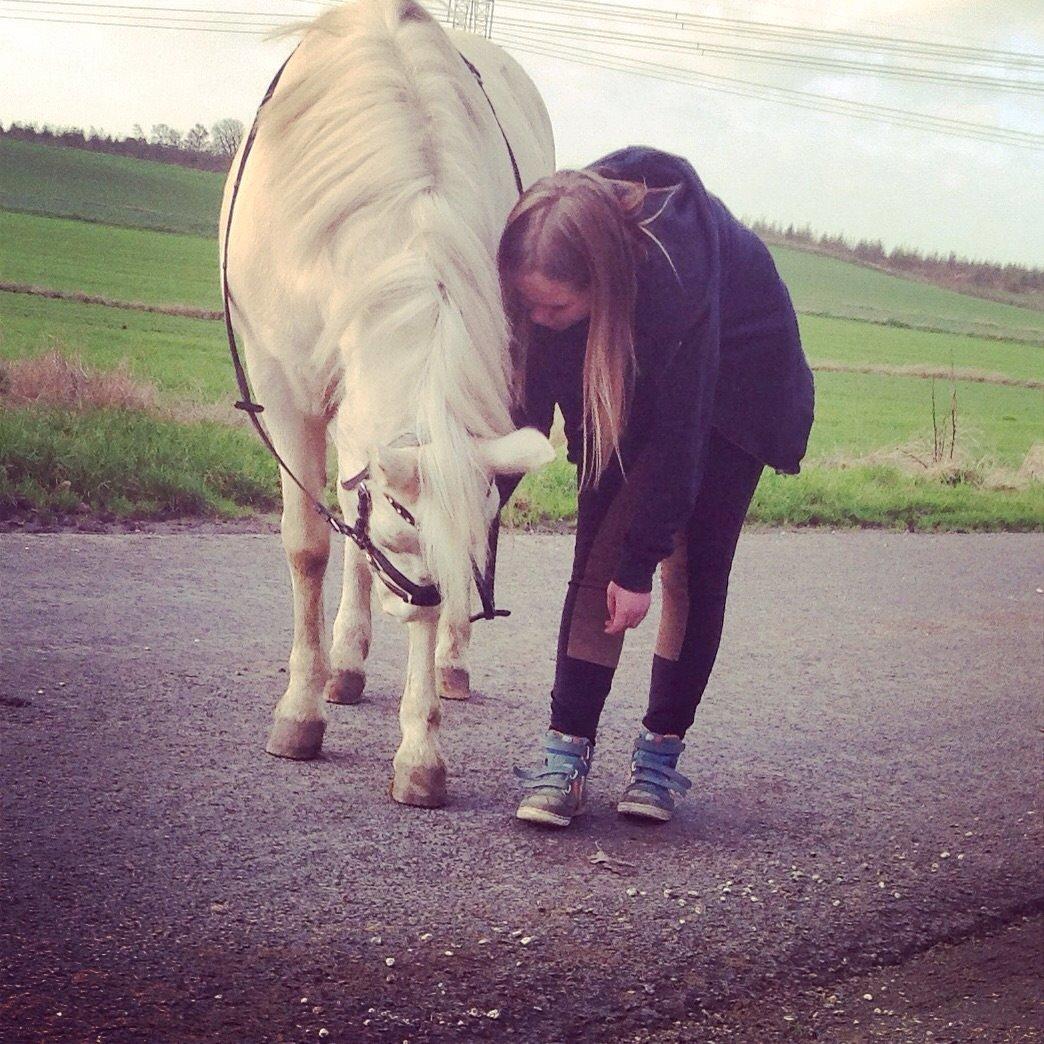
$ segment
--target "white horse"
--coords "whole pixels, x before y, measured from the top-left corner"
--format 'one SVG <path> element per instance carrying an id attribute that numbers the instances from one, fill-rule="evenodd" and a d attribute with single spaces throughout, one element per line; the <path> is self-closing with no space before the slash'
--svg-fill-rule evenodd
<path id="1" fill-rule="evenodd" d="M 410 625 L 408 667 L 400 711 L 402 742 L 394 758 L 393 799 L 431 807 L 445 802 L 445 766 L 437 745 L 440 710 L 436 667 L 447 695 L 466 695 L 471 566 L 485 567 L 489 523 L 495 512 L 491 476 L 528 471 L 554 456 L 545 437 L 532 429 L 515 431 L 509 413 L 512 369 L 495 259 L 500 230 L 518 195 L 506 136 L 525 185 L 554 170 L 553 144 L 548 116 L 534 85 L 512 59 L 488 41 L 468 34 L 446 33 L 415 0 L 358 0 L 301 27 L 302 39 L 258 120 L 256 136 L 245 166 L 241 148 L 225 189 L 223 235 L 237 172 L 241 177 L 228 238 L 227 271 L 231 317 L 269 433 L 280 455 L 312 496 L 323 499 L 327 485 L 327 443 L 336 448 L 340 508 L 350 523 L 360 511 L 357 493 L 340 484 L 368 468 L 372 539 L 406 578 L 439 587 L 442 609 L 411 606 L 378 582 L 382 608 Z M 323 702 L 354 703 L 361 698 L 370 636 L 371 571 L 361 550 L 346 539 L 342 598 L 329 645 L 323 618 L 322 590 L 331 530 L 305 494 L 284 473 L 282 533 L 293 589 L 294 633 L 287 690 L 276 706 L 267 751 L 301 760 L 318 755 L 326 725 Z M 487 95 L 461 55 L 481 72 Z"/>

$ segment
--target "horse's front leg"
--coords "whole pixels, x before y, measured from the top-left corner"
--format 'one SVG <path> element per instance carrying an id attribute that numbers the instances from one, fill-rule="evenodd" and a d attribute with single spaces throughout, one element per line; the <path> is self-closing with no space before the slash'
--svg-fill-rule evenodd
<path id="1" fill-rule="evenodd" d="M 435 655 L 438 612 L 429 610 L 421 612 L 408 623 L 409 647 L 406 683 L 400 707 L 401 744 L 394 758 L 394 776 L 391 789 L 392 798 L 401 803 L 426 807 L 440 807 L 446 801 L 446 767 L 439 750 L 438 737 L 441 715 L 440 702 L 435 679 Z"/>
<path id="2" fill-rule="evenodd" d="M 337 704 L 355 704 L 361 701 L 365 685 L 365 661 L 368 654 L 372 635 L 371 602 L 372 574 L 365 557 L 353 541 L 345 539 L 343 584 L 341 599 L 333 630 L 333 640 L 330 659 L 332 673 L 325 692 L 327 701 Z M 349 519 L 357 516 L 357 495 L 341 489 L 339 495 L 343 516 Z"/>
<path id="3" fill-rule="evenodd" d="M 467 700 L 470 696 L 470 675 L 467 655 L 472 626 L 469 618 L 465 616 L 461 619 L 452 619 L 444 610 L 440 615 L 435 660 L 439 692 L 442 698 L 454 700 Z"/>
<path id="4" fill-rule="evenodd" d="M 289 685 L 277 704 L 266 750 L 274 756 L 309 760 L 319 755 L 325 728 L 325 715 L 320 701 L 329 676 L 323 608 L 323 582 L 329 555 L 330 529 L 307 496 L 285 473 L 282 477 L 282 537 L 291 575 L 293 610 L 293 643 L 289 660 Z M 323 498 L 326 483 L 325 422 L 312 418 L 278 416 L 272 408 L 266 413 L 277 449 L 300 480 L 317 499 Z"/>

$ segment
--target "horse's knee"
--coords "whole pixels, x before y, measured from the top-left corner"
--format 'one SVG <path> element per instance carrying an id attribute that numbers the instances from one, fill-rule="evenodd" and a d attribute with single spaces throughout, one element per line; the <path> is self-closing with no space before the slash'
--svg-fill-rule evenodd
<path id="1" fill-rule="evenodd" d="M 314 580 L 321 580 L 325 574 L 329 556 L 329 548 L 321 549 L 312 548 L 301 550 L 289 550 L 287 553 L 290 565 L 295 574 L 303 578 Z"/>

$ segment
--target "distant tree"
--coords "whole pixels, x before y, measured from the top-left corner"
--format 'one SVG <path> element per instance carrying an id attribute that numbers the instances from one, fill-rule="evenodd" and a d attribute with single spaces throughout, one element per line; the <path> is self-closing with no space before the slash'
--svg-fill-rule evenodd
<path id="1" fill-rule="evenodd" d="M 142 127 L 139 123 L 135 123 L 130 136 L 131 139 L 144 143 L 147 139 L 144 131 Z"/>
<path id="2" fill-rule="evenodd" d="M 182 133 L 166 124 L 154 125 L 150 133 L 150 144 L 172 148 L 180 148 L 182 144 Z"/>
<path id="3" fill-rule="evenodd" d="M 204 125 L 197 123 L 190 130 L 186 135 L 184 143 L 185 147 L 191 151 L 200 153 L 208 151 L 209 145 L 210 133 Z"/>
<path id="4" fill-rule="evenodd" d="M 234 156 L 244 136 L 244 125 L 239 119 L 225 118 L 214 124 L 211 130 L 214 151 L 230 159 Z"/>

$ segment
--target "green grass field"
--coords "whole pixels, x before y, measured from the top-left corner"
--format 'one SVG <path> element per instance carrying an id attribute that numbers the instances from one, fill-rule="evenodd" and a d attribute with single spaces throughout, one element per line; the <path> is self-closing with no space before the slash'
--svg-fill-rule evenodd
<path id="1" fill-rule="evenodd" d="M 86 362 L 103 369 L 112 369 L 125 359 L 136 377 L 156 384 L 164 401 L 188 400 L 202 404 L 231 398 L 234 385 L 223 323 L 214 322 L 36 297 L 24 294 L 0 293 L 0 358 L 15 359 L 40 354 L 57 345 L 66 353 L 80 355 Z"/>
<path id="2" fill-rule="evenodd" d="M 110 369 L 126 359 L 135 375 L 156 385 L 164 401 L 220 402 L 232 400 L 235 388 L 222 325 L 218 323 L 0 292 L 0 358 L 15 359 L 41 353 L 57 345 L 101 369 Z M 931 381 L 911 377 L 853 373 L 818 373 L 817 418 L 810 445 L 811 459 L 842 454 L 861 455 L 931 437 Z M 1043 376 L 1039 365 L 1033 366 L 1039 351 L 1010 344 L 942 334 L 900 330 L 863 323 L 810 317 L 802 321 L 810 360 L 831 356 L 849 361 L 893 362 L 899 364 L 948 364 L 952 356 L 958 366 L 977 366 L 1015 378 Z M 959 444 L 994 456 L 1001 463 L 1015 467 L 1041 435 L 1041 392 L 1033 389 L 958 381 Z M 948 411 L 949 382 L 936 381 L 938 414 Z"/>
<path id="3" fill-rule="evenodd" d="M 751 513 L 754 520 L 803 524 L 893 524 L 905 527 L 992 528 L 1038 528 L 1044 519 L 1044 486 L 1001 492 L 965 482 L 952 486 L 860 460 L 868 455 L 905 449 L 924 456 L 931 439 L 930 381 L 909 377 L 853 373 L 817 374 L 817 419 L 804 472 L 796 478 L 766 474 Z M 181 440 L 180 429 L 167 419 L 140 416 L 116 429 L 111 411 L 101 411 L 96 422 L 108 435 L 90 441 L 94 452 L 70 453 L 70 443 L 92 427 L 85 419 L 56 424 L 54 411 L 33 419 L 33 411 L 5 411 L 4 475 L 0 482 L 0 513 L 23 511 L 28 503 L 53 513 L 84 502 L 98 512 L 123 515 L 137 510 L 147 516 L 172 517 L 182 513 L 229 513 L 237 503 L 240 509 L 270 507 L 278 493 L 275 472 L 263 470 L 264 453 L 248 431 L 222 443 L 220 467 L 198 449 L 206 442 L 197 424 L 185 427 L 185 442 L 159 458 L 145 489 L 139 469 L 106 469 L 114 452 L 134 461 L 137 453 L 151 454 L 164 439 Z M 12 360 L 42 353 L 57 343 L 103 371 L 126 361 L 137 378 L 154 384 L 167 407 L 185 403 L 226 404 L 230 421 L 235 388 L 221 324 L 13 294 L 0 294 L 0 359 Z M 1041 436 L 1042 394 L 1034 389 L 958 381 L 958 445 L 961 455 L 1014 471 Z M 507 520 L 520 524 L 568 524 L 575 512 L 574 470 L 562 460 L 523 482 Z M 928 360 L 934 338 L 941 353 L 953 338 L 940 334 L 916 334 L 920 354 L 903 356 L 894 339 L 911 333 L 857 322 L 831 321 L 875 358 L 897 351 L 896 361 Z M 1017 375 L 1025 374 L 1024 348 L 994 358 L 992 370 Z M 250 475 L 268 475 L 266 488 L 253 481 L 228 487 L 227 471 L 238 460 Z M 948 410 L 950 389 L 946 381 L 935 382 L 940 422 Z M 23 463 L 10 471 L 11 458 L 37 460 L 34 481 Z M 967 350 L 997 350 L 999 343 L 968 340 Z M 130 438 L 140 439 L 140 449 L 127 449 Z M 18 448 L 28 442 L 34 448 L 31 455 Z M 886 341 L 875 355 L 875 338 Z"/>
<path id="4" fill-rule="evenodd" d="M 988 339 L 965 335 L 904 329 L 854 321 L 800 314 L 799 323 L 806 353 L 812 363 L 835 361 L 841 363 L 887 366 L 911 366 L 968 369 L 1001 374 L 1014 379 L 1044 380 L 1044 348 L 1017 342 Z"/>
<path id="5" fill-rule="evenodd" d="M 782 246 L 772 250 L 799 308 L 803 339 L 812 364 L 958 372 L 958 468 L 920 472 L 909 453 L 924 459 L 932 440 L 931 381 L 908 373 L 817 372 L 817 418 L 802 476 L 764 476 L 751 517 L 769 523 L 900 526 L 910 528 L 1044 528 L 1044 485 L 1015 475 L 1029 452 L 1044 441 L 1042 391 L 993 381 L 1044 381 L 1044 314 L 962 295 Z M 58 348 L 102 372 L 126 365 L 135 378 L 156 390 L 157 413 L 4 405 L 0 377 L 0 514 L 60 513 L 84 504 L 101 514 L 161 516 L 271 508 L 279 497 L 274 468 L 248 430 L 181 418 L 225 416 L 222 406 L 237 397 L 221 323 L 0 291 L 0 367 Z M 0 168 L 32 173 L 14 180 L 20 203 L 3 205 L 75 214 L 111 225 L 0 210 L 0 281 L 91 293 L 115 300 L 218 308 L 216 241 L 204 235 L 171 234 L 132 227 L 169 206 L 179 231 L 212 229 L 222 178 L 154 164 L 117 160 L 126 178 L 113 193 L 104 183 L 109 157 L 35 145 L 26 152 L 0 148 Z M 575 511 L 575 481 L 571 467 L 561 460 L 522 483 L 507 517 L 521 524 L 567 524 Z M 939 421 L 948 424 L 950 381 L 938 378 L 935 388 Z M 184 174 L 193 189 L 177 189 Z M 50 165 L 46 153 L 64 154 Z"/>
<path id="6" fill-rule="evenodd" d="M 42 144 L 0 138 L 0 208 L 12 211 L 72 218 L 103 224 L 206 236 L 214 236 L 225 175 L 188 169 L 183 167 Z"/>
<path id="7" fill-rule="evenodd" d="M 215 237 L 224 175 L 169 165 L 40 144 L 0 140 L 0 209 L 72 218 L 131 229 L 155 229 Z M 1044 343 L 1044 313 L 964 295 L 789 246 L 771 246 L 771 250 L 799 311 L 917 326 Z M 69 286 L 61 259 L 74 254 L 73 270 L 108 285 L 93 291 L 116 298 L 217 307 L 214 285 L 214 247 L 200 244 L 174 249 L 166 237 L 155 240 L 121 237 L 106 228 L 94 236 L 47 224 L 35 228 L 25 225 L 13 230 L 0 224 L 0 239 L 19 236 L 11 252 L 21 255 L 21 265 L 38 273 L 34 279 L 0 274 L 0 279 L 87 291 L 87 285 Z M 174 265 L 173 280 L 148 284 L 141 272 L 162 264 Z M 84 253 L 111 256 L 113 263 L 102 272 L 91 272 L 92 260 Z"/>
<path id="8" fill-rule="evenodd" d="M 967 333 L 1044 343 L 1044 312 L 982 299 L 884 273 L 877 270 L 789 247 L 775 247 L 771 250 L 780 273 L 788 287 L 797 310 L 884 323 L 900 323 L 950 332 Z"/>
<path id="9" fill-rule="evenodd" d="M 0 210 L 0 282 L 36 285 L 61 290 L 86 292 L 124 301 L 139 301 L 154 304 L 181 304 L 210 309 L 220 309 L 217 242 L 213 239 L 91 224 L 80 221 L 11 213 Z"/>

